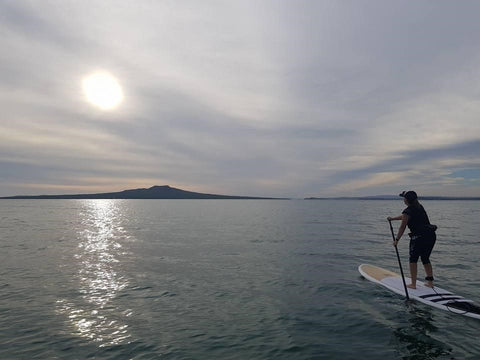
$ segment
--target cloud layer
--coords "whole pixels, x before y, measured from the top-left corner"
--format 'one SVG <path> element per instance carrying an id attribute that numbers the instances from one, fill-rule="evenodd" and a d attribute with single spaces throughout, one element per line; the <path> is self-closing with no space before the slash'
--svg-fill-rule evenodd
<path id="1" fill-rule="evenodd" d="M 393 192 L 413 188 L 423 195 L 480 195 L 480 48 L 476 45 L 480 36 L 479 2 L 415 1 L 160 1 L 19 1 L 0 2 L 0 107 L 0 195 L 104 191 L 167 184 L 191 190 L 243 195 L 296 196 L 368 195 Z M 104 112 L 86 102 L 81 90 L 82 78 L 99 69 L 115 74 L 123 88 L 125 100 L 115 111 Z"/>

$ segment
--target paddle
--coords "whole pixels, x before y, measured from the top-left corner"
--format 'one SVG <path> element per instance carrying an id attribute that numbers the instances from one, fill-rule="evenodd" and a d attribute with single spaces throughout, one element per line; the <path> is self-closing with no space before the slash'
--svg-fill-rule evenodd
<path id="1" fill-rule="evenodd" d="M 398 250 L 397 246 L 395 244 L 395 249 L 399 265 L 403 283 L 407 300 L 409 300 L 409 297 L 407 288 L 404 275 Z M 388 220 L 389 222 L 391 232 L 393 240 L 394 242 L 395 240 L 395 236 L 391 221 L 392 220 Z"/>

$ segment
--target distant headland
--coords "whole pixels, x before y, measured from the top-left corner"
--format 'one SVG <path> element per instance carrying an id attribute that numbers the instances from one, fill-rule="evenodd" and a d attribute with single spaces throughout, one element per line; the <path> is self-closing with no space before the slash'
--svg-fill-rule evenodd
<path id="1" fill-rule="evenodd" d="M 60 195 L 33 195 L 35 196 L 20 195 L 8 197 L 1 197 L 0 199 L 268 199 L 285 200 L 285 198 L 254 197 L 252 196 L 236 196 L 200 193 L 187 191 L 165 185 L 163 186 L 155 186 L 148 188 L 131 189 L 118 192 L 88 194 Z"/>
<path id="2" fill-rule="evenodd" d="M 400 200 L 401 198 L 397 195 L 378 195 L 374 196 L 354 197 L 310 197 L 304 199 L 306 200 Z M 419 200 L 480 200 L 480 197 L 458 197 L 436 196 L 419 196 Z"/>
<path id="3" fill-rule="evenodd" d="M 0 197 L 0 199 L 254 199 L 277 200 L 290 200 L 290 198 L 258 197 L 259 196 L 237 196 L 202 193 L 188 191 L 172 187 L 168 185 L 162 186 L 153 186 L 149 188 L 142 188 L 125 190 L 118 192 L 114 192 L 87 194 L 40 195 L 20 195 L 4 197 Z M 375 195 L 373 196 L 347 197 L 309 197 L 303 199 L 305 200 L 399 200 L 399 195 Z M 419 200 L 480 200 L 480 197 L 458 197 L 436 196 L 420 196 Z"/>

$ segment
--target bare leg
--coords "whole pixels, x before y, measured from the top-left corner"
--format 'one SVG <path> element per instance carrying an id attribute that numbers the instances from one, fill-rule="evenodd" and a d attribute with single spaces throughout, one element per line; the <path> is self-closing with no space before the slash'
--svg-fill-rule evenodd
<path id="1" fill-rule="evenodd" d="M 428 264 L 424 264 L 425 272 L 427 277 L 433 277 L 433 269 L 431 264 L 430 263 Z M 425 286 L 433 288 L 433 281 L 427 280 L 427 283 L 426 281 Z"/>
<path id="2" fill-rule="evenodd" d="M 417 271 L 417 263 L 410 263 L 410 270 L 411 280 L 411 284 L 407 285 L 407 287 L 412 289 L 416 289 Z"/>

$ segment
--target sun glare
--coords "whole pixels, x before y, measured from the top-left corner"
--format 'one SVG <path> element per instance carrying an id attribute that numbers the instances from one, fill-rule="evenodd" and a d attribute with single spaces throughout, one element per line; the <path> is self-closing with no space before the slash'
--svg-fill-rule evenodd
<path id="1" fill-rule="evenodd" d="M 82 81 L 83 90 L 86 97 L 87 101 L 103 110 L 111 110 L 117 107 L 122 102 L 124 97 L 122 89 L 117 79 L 107 72 L 99 72 L 88 75 Z"/>

